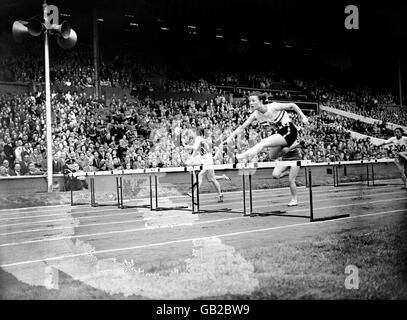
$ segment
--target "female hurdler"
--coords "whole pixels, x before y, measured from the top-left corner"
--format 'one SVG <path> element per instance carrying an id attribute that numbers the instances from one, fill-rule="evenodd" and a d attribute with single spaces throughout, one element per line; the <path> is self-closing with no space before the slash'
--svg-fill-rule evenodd
<path id="1" fill-rule="evenodd" d="M 301 117 L 303 124 L 308 124 L 308 119 L 297 105 L 293 103 L 281 103 L 275 102 L 263 104 L 264 95 L 259 92 L 255 92 L 249 95 L 249 104 L 252 111 L 253 111 L 249 118 L 230 135 L 224 142 L 228 144 L 238 135 L 242 133 L 252 122 L 256 120 L 261 123 L 268 122 L 276 126 L 277 128 L 277 133 L 265 138 L 248 150 L 236 156 L 239 162 L 245 162 L 259 153 L 265 148 L 271 148 L 270 154 L 270 158 L 275 158 L 281 151 L 285 147 L 289 147 L 294 143 L 297 138 L 297 129 L 293 123 L 292 123 L 287 111 L 294 111 Z"/>
<path id="2" fill-rule="evenodd" d="M 185 149 L 193 150 L 191 157 L 186 161 L 186 165 L 192 166 L 197 165 L 213 165 L 214 162 L 209 145 L 203 137 L 203 131 L 200 127 L 196 132 L 194 144 L 192 146 L 188 145 L 184 145 Z M 218 193 L 218 202 L 223 202 L 223 196 L 219 182 L 216 180 L 226 180 L 230 181 L 230 178 L 224 174 L 225 175 L 220 176 L 216 176 L 214 169 L 204 169 L 198 174 L 198 184 L 199 188 L 201 187 L 203 180 L 204 175 L 206 175 L 208 181 L 212 183 L 215 187 Z M 189 197 L 193 194 L 188 193 Z"/>
<path id="3" fill-rule="evenodd" d="M 403 136 L 404 132 L 402 128 L 396 128 L 394 132 L 395 132 L 395 136 L 377 145 L 378 146 L 382 146 L 388 144 L 394 144 L 395 158 L 395 163 L 400 173 L 400 176 L 404 184 L 403 189 L 407 189 L 407 180 L 406 176 L 407 166 L 407 137 Z"/>

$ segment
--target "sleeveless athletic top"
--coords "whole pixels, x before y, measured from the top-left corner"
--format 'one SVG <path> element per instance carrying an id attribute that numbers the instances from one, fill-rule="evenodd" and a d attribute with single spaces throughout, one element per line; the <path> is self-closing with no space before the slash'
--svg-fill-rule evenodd
<path id="1" fill-rule="evenodd" d="M 398 137 L 393 137 L 386 141 L 386 142 L 394 144 L 394 146 L 397 152 L 402 152 L 407 151 L 407 137 L 403 136 L 399 139 L 396 138 Z"/>
<path id="2" fill-rule="evenodd" d="M 393 152 L 394 156 L 397 156 L 397 153 L 407 151 L 407 137 L 403 136 L 399 139 L 396 138 L 398 137 L 393 137 L 389 139 L 385 142 L 390 143 L 394 144 L 394 148 Z"/>
<path id="3" fill-rule="evenodd" d="M 278 103 L 274 102 L 266 105 L 267 110 L 264 114 L 257 110 L 254 111 L 254 114 L 259 123 L 263 123 L 266 122 L 274 124 L 278 126 L 282 126 L 286 125 L 290 122 L 290 118 L 287 112 L 284 110 L 278 111 L 274 109 L 280 104 Z"/>
<path id="4" fill-rule="evenodd" d="M 205 148 L 204 138 L 199 136 L 197 138 L 196 136 L 194 148 L 195 150 L 198 149 L 198 151 L 197 153 L 202 156 L 208 154 L 209 152 L 210 151 Z"/>

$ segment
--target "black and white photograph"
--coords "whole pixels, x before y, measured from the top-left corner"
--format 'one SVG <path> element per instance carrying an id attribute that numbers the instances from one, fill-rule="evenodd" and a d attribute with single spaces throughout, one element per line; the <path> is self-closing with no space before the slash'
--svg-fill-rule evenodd
<path id="1" fill-rule="evenodd" d="M 201 318 L 258 319 L 258 313 L 250 302 L 278 300 L 407 300 L 407 3 L 391 1 L 253 0 L 30 0 L 0 0 L 0 300 L 148 300 L 146 319 Z"/>

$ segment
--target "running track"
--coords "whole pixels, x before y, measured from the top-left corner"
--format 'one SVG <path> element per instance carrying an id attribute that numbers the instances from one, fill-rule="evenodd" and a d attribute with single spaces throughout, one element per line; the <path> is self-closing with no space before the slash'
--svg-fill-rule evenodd
<path id="1" fill-rule="evenodd" d="M 0 211 L 0 267 L 24 266 L 41 262 L 68 259 L 81 254 L 68 252 L 62 254 L 53 250 L 59 244 L 69 241 L 81 240 L 95 248 L 94 254 L 99 258 L 135 259 L 141 264 L 151 264 L 157 262 L 182 260 L 190 255 L 190 244 L 192 240 L 217 237 L 239 249 L 261 242 L 277 240 L 289 237 L 305 237 L 314 235 L 321 231 L 327 232 L 331 228 L 349 228 L 356 222 L 374 224 L 387 219 L 397 219 L 407 213 L 407 191 L 400 189 L 398 182 L 394 181 L 386 185 L 374 187 L 356 185 L 337 187 L 314 187 L 314 217 L 350 213 L 350 218 L 322 222 L 310 223 L 307 219 L 287 217 L 244 217 L 238 213 L 217 212 L 194 215 L 186 211 L 173 210 L 157 212 L 151 212 L 147 209 L 134 208 L 120 209 L 113 207 L 100 207 L 92 208 L 88 206 L 72 207 L 64 206 Z M 286 204 L 289 200 L 287 188 L 269 190 L 257 190 L 253 192 L 254 211 L 285 210 L 289 213 L 308 215 L 309 211 L 308 188 L 298 188 L 298 207 L 287 208 Z M 201 194 L 201 209 L 230 208 L 237 211 L 242 209 L 241 192 L 225 193 L 225 203 L 217 204 L 213 194 Z M 166 199 L 176 205 L 189 203 L 189 198 L 182 196 Z"/>

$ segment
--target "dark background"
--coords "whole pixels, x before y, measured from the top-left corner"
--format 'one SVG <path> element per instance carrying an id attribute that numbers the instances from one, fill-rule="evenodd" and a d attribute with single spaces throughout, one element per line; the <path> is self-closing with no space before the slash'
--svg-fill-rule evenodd
<path id="1" fill-rule="evenodd" d="M 48 4 L 57 5 L 61 14 L 69 14 L 69 16 L 60 16 L 60 20 L 68 19 L 78 35 L 78 44 L 92 46 L 92 19 L 94 8 L 98 17 L 104 19 L 98 23 L 99 27 L 101 53 L 113 55 L 120 52 L 138 52 L 172 65 L 196 70 L 214 67 L 229 69 L 250 68 L 278 68 L 294 74 L 324 74 L 334 72 L 338 80 L 354 85 L 361 83 L 398 92 L 398 62 L 400 58 L 404 86 L 404 74 L 406 69 L 407 15 L 407 5 L 393 1 L 339 1 L 253 0 L 116 0 L 72 1 L 54 0 Z M 10 37 L 13 20 L 23 20 L 42 15 L 42 1 L 2 0 L 0 4 L 0 39 L 3 43 Z M 348 30 L 344 28 L 345 7 L 351 4 L 359 8 L 359 30 Z M 8 50 L 3 45 L 0 54 Z M 187 25 L 194 25 L 197 29 L 190 29 Z M 216 38 L 216 34 L 223 35 L 222 39 Z M 198 34 L 194 35 L 189 32 L 195 30 Z M 129 23 L 138 23 L 137 28 Z M 168 31 L 160 30 L 167 26 Z"/>

